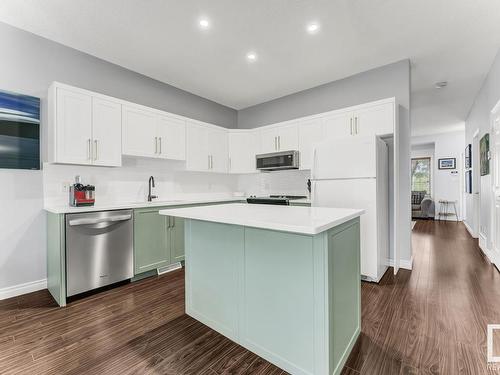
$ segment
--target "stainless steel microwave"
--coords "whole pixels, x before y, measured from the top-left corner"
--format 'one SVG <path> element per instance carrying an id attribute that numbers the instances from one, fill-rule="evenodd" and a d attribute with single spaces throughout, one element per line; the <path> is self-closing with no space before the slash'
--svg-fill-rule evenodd
<path id="1" fill-rule="evenodd" d="M 264 171 L 270 171 L 290 169 L 299 169 L 299 151 L 294 150 L 288 151 L 278 152 L 263 154 L 256 155 L 256 169 Z"/>

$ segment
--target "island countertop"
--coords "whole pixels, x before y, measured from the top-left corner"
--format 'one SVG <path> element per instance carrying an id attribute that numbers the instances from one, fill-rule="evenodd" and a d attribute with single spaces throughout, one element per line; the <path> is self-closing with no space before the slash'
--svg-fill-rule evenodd
<path id="1" fill-rule="evenodd" d="M 166 209 L 159 211 L 160 215 L 174 216 L 189 219 L 244 226 L 311 235 L 315 235 L 339 225 L 362 215 L 366 211 L 359 209 L 329 208 L 323 207 L 308 207 L 234 203 L 224 205 Z"/>

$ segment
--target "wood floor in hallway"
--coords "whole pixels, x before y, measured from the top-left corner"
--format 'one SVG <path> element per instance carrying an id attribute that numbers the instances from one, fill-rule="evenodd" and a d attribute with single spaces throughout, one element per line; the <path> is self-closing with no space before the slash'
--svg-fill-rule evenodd
<path id="1" fill-rule="evenodd" d="M 76 301 L 65 308 L 57 308 L 46 290 L 0 302 L 0 374 L 199 374 L 203 375 L 230 374 L 284 374 L 284 372 L 184 314 L 184 272 L 177 271 L 170 274 L 130 284 Z M 500 274 L 482 257 L 476 241 L 470 238 L 462 223 L 419 221 L 413 230 L 414 271 L 401 270 L 395 278 L 389 271 L 379 284 L 362 283 L 362 333 L 342 374 L 498 374 L 486 365 L 486 324 L 500 322 Z"/>

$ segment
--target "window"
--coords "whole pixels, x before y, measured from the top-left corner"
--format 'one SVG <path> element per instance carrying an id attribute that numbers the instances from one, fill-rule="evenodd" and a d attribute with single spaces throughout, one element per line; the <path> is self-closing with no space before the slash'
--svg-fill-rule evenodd
<path id="1" fill-rule="evenodd" d="M 411 163 L 412 172 L 411 179 L 412 187 L 411 185 L 412 191 L 424 191 L 430 195 L 431 193 L 431 158 L 427 157 L 428 158 L 412 158 Z"/>

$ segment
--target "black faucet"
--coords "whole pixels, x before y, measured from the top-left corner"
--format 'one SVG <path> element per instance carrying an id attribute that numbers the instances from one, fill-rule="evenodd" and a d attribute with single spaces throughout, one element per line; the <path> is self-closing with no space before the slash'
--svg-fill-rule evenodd
<path id="1" fill-rule="evenodd" d="M 158 198 L 156 197 L 158 196 L 150 194 L 152 193 L 152 188 L 156 187 L 155 186 L 154 177 L 152 176 L 150 176 L 148 183 L 148 202 L 152 202 L 153 199 Z"/>

